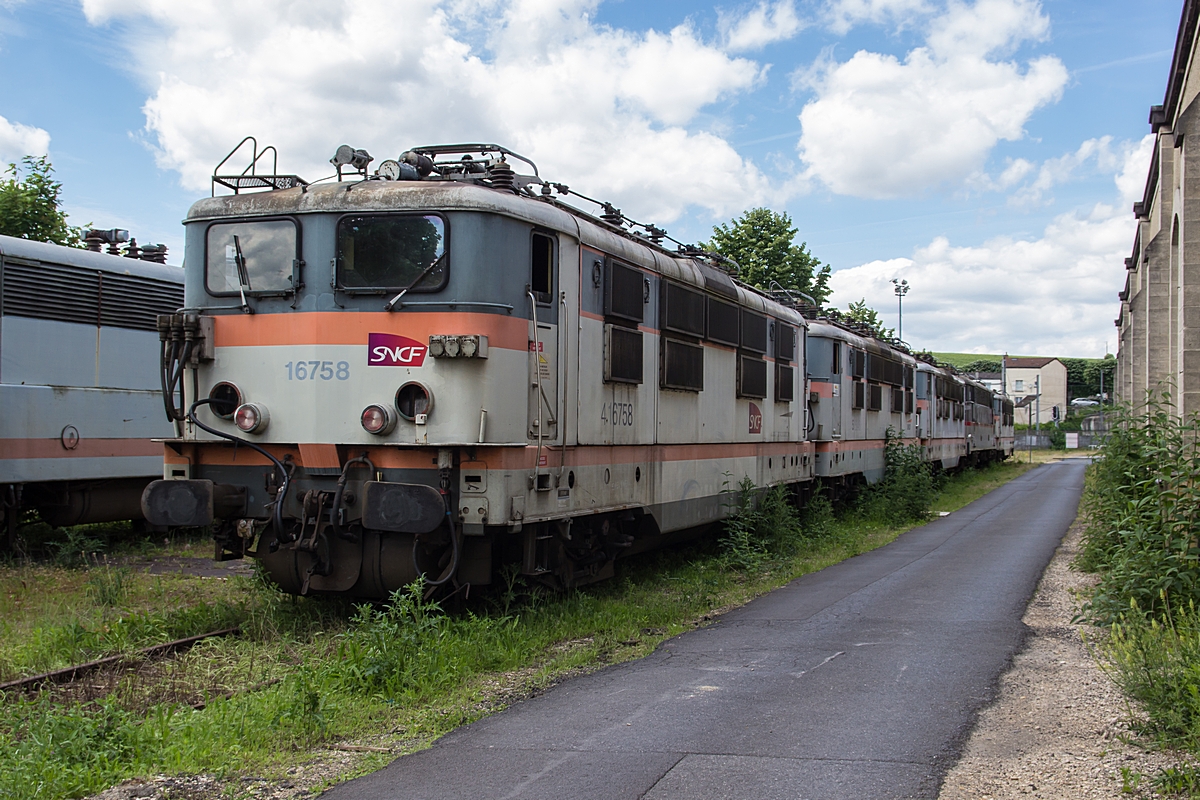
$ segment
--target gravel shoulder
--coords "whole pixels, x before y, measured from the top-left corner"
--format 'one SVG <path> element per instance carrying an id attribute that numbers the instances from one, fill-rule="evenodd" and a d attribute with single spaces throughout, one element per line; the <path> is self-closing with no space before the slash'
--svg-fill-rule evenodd
<path id="1" fill-rule="evenodd" d="M 1084 642 L 1099 633 L 1089 626 L 1071 623 L 1080 606 L 1080 595 L 1094 583 L 1095 577 L 1070 570 L 1070 564 L 1080 545 L 1083 525 L 1077 521 L 1071 528 L 1043 576 L 1023 620 L 1031 630 L 1025 649 L 1015 657 L 1012 666 L 1001 679 L 996 700 L 982 712 L 959 762 L 945 778 L 938 800 L 1000 800 L 1004 798 L 1053 798 L 1057 800 L 1128 797 L 1155 798 L 1151 781 L 1159 768 L 1179 764 L 1180 756 L 1132 745 L 1128 721 L 1136 712 L 1100 667 Z"/>

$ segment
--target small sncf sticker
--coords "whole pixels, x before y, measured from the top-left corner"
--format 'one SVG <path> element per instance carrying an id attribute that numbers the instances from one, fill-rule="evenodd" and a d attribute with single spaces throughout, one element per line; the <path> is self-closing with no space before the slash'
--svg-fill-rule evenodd
<path id="1" fill-rule="evenodd" d="M 399 335 L 384 333 L 369 333 L 368 342 L 368 366 L 399 367 L 419 367 L 423 365 L 427 351 L 427 344 Z"/>
<path id="2" fill-rule="evenodd" d="M 755 403 L 749 402 L 749 434 L 762 434 L 762 424 L 763 420 L 761 411 Z"/>

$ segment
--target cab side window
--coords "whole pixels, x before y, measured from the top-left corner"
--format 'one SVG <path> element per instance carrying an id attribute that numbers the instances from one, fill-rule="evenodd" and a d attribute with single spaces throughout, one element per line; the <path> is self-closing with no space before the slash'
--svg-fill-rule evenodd
<path id="1" fill-rule="evenodd" d="M 532 237 L 531 274 L 530 287 L 538 303 L 548 304 L 552 302 L 555 252 L 555 241 L 553 237 L 535 232 Z"/>

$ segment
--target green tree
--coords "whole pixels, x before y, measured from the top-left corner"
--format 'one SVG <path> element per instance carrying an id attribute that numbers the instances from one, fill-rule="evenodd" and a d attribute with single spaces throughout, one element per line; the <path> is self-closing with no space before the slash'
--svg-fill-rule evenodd
<path id="1" fill-rule="evenodd" d="M 61 245 L 82 247 L 82 229 L 67 224 L 67 214 L 60 210 L 62 184 L 52 178 L 53 168 L 45 156 L 24 156 L 21 167 L 11 162 L 5 171 L 9 177 L 0 180 L 0 234 Z"/>
<path id="2" fill-rule="evenodd" d="M 884 328 L 877 311 L 867 306 L 864 298 L 856 303 L 850 303 L 844 316 L 851 321 L 868 326 L 876 336 L 886 339 L 894 338 L 896 330 Z"/>
<path id="3" fill-rule="evenodd" d="M 977 359 L 961 367 L 960 371 L 964 373 L 1000 373 L 1002 370 L 1001 362 L 987 359 Z"/>
<path id="4" fill-rule="evenodd" d="M 1115 388 L 1114 384 L 1116 367 L 1117 362 L 1115 356 L 1107 353 L 1104 359 L 1093 359 L 1088 362 L 1084 371 L 1084 379 L 1090 394 L 1099 394 L 1101 389 L 1101 375 L 1103 375 L 1103 391 L 1111 397 Z"/>
<path id="5" fill-rule="evenodd" d="M 704 248 L 736 261 L 740 268 L 738 276 L 741 281 L 766 291 L 778 288 L 799 291 L 810 296 L 820 305 L 824 305 L 831 292 L 828 285 L 830 268 L 824 265 L 807 250 L 806 243 L 794 244 L 798 232 L 788 214 L 775 212 L 766 208 L 754 208 L 729 224 L 714 227 L 712 240 L 704 244 Z"/>

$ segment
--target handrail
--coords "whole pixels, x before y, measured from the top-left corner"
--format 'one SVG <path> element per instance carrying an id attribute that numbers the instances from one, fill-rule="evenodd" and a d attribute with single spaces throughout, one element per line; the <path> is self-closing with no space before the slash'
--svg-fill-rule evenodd
<path id="1" fill-rule="evenodd" d="M 535 385 L 537 389 L 537 448 L 535 460 L 535 467 L 533 477 L 533 487 L 535 491 L 538 489 L 537 482 L 540 475 L 540 463 L 543 444 L 543 419 L 542 410 L 543 400 L 540 369 L 541 352 L 536 308 L 537 302 L 531 288 L 527 287 L 526 294 L 531 303 L 533 328 L 534 334 L 533 347 L 535 375 Z"/>

